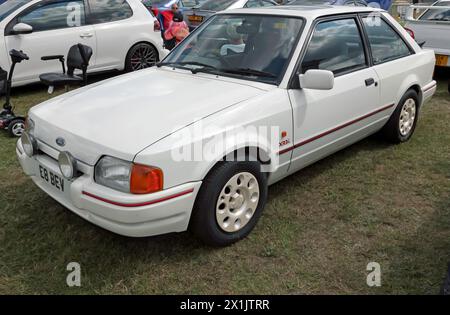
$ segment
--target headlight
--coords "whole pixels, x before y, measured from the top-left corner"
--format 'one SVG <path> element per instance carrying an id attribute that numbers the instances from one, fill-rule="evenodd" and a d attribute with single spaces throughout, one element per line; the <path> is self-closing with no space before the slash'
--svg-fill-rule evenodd
<path id="1" fill-rule="evenodd" d="M 100 184 L 123 192 L 130 192 L 130 188 L 129 184 L 130 180 L 131 168 L 132 163 L 111 157 L 105 156 L 98 162 L 95 168 L 95 181 Z"/>
<path id="2" fill-rule="evenodd" d="M 104 156 L 97 164 L 95 168 L 95 181 L 99 184 L 120 191 L 127 193 L 140 194 L 146 194 L 156 192 L 163 189 L 163 172 L 158 168 L 149 166 L 134 164 L 130 162 L 108 156 Z"/>
<path id="3" fill-rule="evenodd" d="M 77 171 L 77 165 L 76 161 L 69 152 L 60 152 L 58 159 L 59 167 L 62 174 L 66 179 L 70 179 L 74 177 L 76 175 Z"/>
<path id="4" fill-rule="evenodd" d="M 31 157 L 35 154 L 37 153 L 38 149 L 37 141 L 36 140 L 32 135 L 27 132 L 24 132 L 21 137 L 22 146 L 27 156 Z"/>

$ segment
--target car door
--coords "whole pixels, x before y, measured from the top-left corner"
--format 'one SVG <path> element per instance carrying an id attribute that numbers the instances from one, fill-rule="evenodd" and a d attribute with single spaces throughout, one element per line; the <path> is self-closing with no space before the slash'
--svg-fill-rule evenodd
<path id="1" fill-rule="evenodd" d="M 335 74 L 334 87 L 330 90 L 319 90 L 295 88 L 288 90 L 293 107 L 294 133 L 291 148 L 281 152 L 286 153 L 292 151 L 291 171 L 297 170 L 361 138 L 371 132 L 382 114 L 378 112 L 381 106 L 377 73 L 370 66 L 370 60 L 361 30 L 361 26 L 356 16 L 327 18 L 317 21 L 302 57 L 299 66 L 299 73 L 304 73 L 310 69 L 330 70 Z"/>
<path id="2" fill-rule="evenodd" d="M 97 52 L 96 67 L 98 70 L 123 69 L 125 62 L 125 55 L 132 45 L 131 40 L 137 36 L 136 32 L 141 29 L 137 28 L 139 23 L 129 22 L 133 15 L 133 11 L 127 1 L 121 0 L 112 0 L 108 1 L 100 0 L 87 0 L 89 9 L 88 18 L 88 23 L 94 27 L 97 38 Z M 153 26 L 149 24 L 148 32 L 153 32 Z"/>
<path id="3" fill-rule="evenodd" d="M 39 81 L 39 75 L 43 73 L 63 71 L 59 60 L 45 61 L 40 60 L 42 56 L 55 55 L 62 55 L 66 56 L 70 47 L 75 44 L 80 43 L 90 46 L 94 52 L 89 68 L 93 67 L 95 63 L 96 42 L 93 27 L 85 24 L 85 6 L 83 0 L 60 0 L 58 1 L 43 1 L 24 10 L 8 23 L 5 32 L 5 36 L 6 46 L 8 51 L 12 49 L 22 50 L 28 55 L 30 59 L 17 65 L 14 75 L 14 83 L 26 83 Z M 14 34 L 13 27 L 19 23 L 24 23 L 32 26 L 33 30 L 30 34 Z"/>

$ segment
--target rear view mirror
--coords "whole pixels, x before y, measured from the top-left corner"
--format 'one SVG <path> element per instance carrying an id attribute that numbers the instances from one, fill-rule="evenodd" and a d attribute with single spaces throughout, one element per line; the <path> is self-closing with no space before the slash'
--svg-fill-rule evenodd
<path id="1" fill-rule="evenodd" d="M 333 72 L 326 70 L 318 70 L 310 69 L 304 74 L 300 74 L 299 77 L 300 87 L 304 89 L 330 90 L 334 87 L 334 76 Z"/>
<path id="2" fill-rule="evenodd" d="M 14 25 L 13 29 L 12 27 L 13 34 L 27 34 L 32 33 L 33 29 L 33 27 L 27 24 L 23 23 L 19 23 L 15 25 Z"/>

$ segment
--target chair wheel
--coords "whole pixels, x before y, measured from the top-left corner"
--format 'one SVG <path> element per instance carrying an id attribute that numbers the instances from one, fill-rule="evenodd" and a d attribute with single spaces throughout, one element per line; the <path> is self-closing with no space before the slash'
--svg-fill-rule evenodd
<path id="1" fill-rule="evenodd" d="M 20 137 L 24 131 L 25 129 L 25 123 L 24 119 L 20 118 L 15 118 L 17 119 L 12 120 L 8 126 L 8 132 L 11 137 Z"/>

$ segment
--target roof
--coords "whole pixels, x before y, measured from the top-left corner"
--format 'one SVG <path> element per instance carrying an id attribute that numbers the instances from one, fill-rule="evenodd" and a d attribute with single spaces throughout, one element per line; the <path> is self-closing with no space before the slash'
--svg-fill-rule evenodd
<path id="1" fill-rule="evenodd" d="M 279 6 L 273 7 L 251 8 L 238 9 L 223 11 L 219 14 L 245 13 L 252 14 L 262 14 L 277 15 L 296 16 L 303 17 L 309 19 L 314 19 L 318 17 L 323 16 L 337 14 L 353 13 L 372 12 L 383 12 L 385 11 L 377 8 L 367 7 L 341 6 L 322 5 L 315 6 Z"/>

